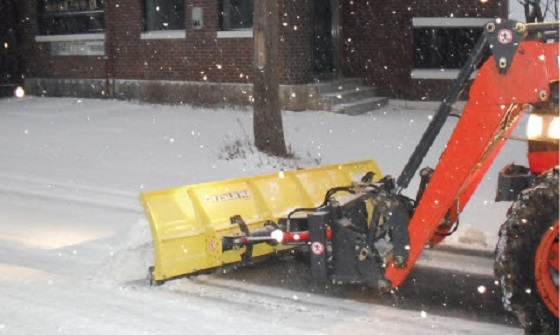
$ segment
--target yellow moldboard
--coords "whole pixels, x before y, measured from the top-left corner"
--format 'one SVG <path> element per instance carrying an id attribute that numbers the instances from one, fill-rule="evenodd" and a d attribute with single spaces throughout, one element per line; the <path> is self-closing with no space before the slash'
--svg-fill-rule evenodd
<path id="1" fill-rule="evenodd" d="M 266 221 L 277 221 L 281 218 L 285 218 L 293 209 L 303 207 L 316 207 L 323 202 L 325 194 L 332 187 L 349 186 L 370 171 L 375 173 L 375 181 L 382 176 L 374 160 L 367 160 L 292 171 L 284 171 L 279 173 L 198 184 L 176 188 L 142 193 L 140 197 L 150 224 L 155 255 L 155 263 L 152 275 L 153 280 L 160 281 L 240 261 L 245 248 L 223 251 L 221 237 L 240 233 L 239 225 L 231 225 L 230 218 L 239 214 L 247 225 L 250 231 L 263 227 Z M 252 256 L 257 257 L 287 248 L 283 246 L 273 246 L 262 243 L 254 246 Z"/>

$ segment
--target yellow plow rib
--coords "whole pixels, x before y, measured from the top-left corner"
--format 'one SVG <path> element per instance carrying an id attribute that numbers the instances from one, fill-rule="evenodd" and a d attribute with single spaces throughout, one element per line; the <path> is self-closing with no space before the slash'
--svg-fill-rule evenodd
<path id="1" fill-rule="evenodd" d="M 369 171 L 374 172 L 377 180 L 382 176 L 376 163 L 371 160 L 350 163 L 250 177 L 198 184 L 171 189 L 148 192 L 141 194 L 141 200 L 150 224 L 155 254 L 155 264 L 152 276 L 153 280 L 160 281 L 240 261 L 245 248 L 222 251 L 222 236 L 240 234 L 239 226 L 231 223 L 230 217 L 240 215 L 250 231 L 263 227 L 268 220 L 276 222 L 281 218 L 285 218 L 293 209 L 303 207 L 316 207 L 322 203 L 325 193 L 333 187 L 348 186 L 353 182 L 357 181 Z M 285 249 L 285 246 L 274 246 L 262 243 L 254 246 L 252 256 L 261 256 Z"/>

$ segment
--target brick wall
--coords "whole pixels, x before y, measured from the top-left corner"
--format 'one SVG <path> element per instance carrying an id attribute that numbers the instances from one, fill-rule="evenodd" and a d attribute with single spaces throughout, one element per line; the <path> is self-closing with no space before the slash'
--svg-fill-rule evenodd
<path id="1" fill-rule="evenodd" d="M 133 79 L 144 79 L 145 72 L 149 72 L 150 68 L 144 64 L 152 64 L 148 60 L 143 61 L 142 57 L 144 53 L 144 43 L 140 43 L 140 35 L 143 30 L 143 10 L 142 6 L 143 0 L 105 0 L 105 7 L 106 29 L 106 54 L 109 59 L 108 65 L 110 74 L 112 71 L 114 78 Z"/>
<path id="2" fill-rule="evenodd" d="M 219 27 L 219 9 L 218 0 L 185 0 L 186 38 L 174 39 L 141 39 L 140 35 L 144 32 L 143 19 L 143 0 L 106 0 L 106 57 L 78 56 L 50 56 L 50 42 L 36 42 L 37 26 L 35 1 L 26 0 L 26 11 L 32 24 L 27 30 L 26 39 L 29 59 L 33 59 L 34 66 L 28 67 L 29 75 L 33 77 L 63 78 L 74 79 L 82 78 L 93 79 L 112 77 L 120 79 L 167 80 L 200 81 L 239 83 L 250 83 L 252 75 L 253 45 L 253 38 L 216 38 Z M 280 79 L 282 84 L 307 83 L 311 78 L 311 49 L 312 27 L 308 18 L 312 13 L 312 0 L 293 1 L 289 0 L 280 0 L 280 22 L 287 24 L 280 27 Z M 194 6 L 203 8 L 204 19 L 203 29 L 191 29 L 191 11 Z"/>
<path id="3" fill-rule="evenodd" d="M 34 37 L 38 35 L 37 18 L 37 2 L 28 0 L 23 2 L 24 14 L 22 19 L 25 21 L 24 28 L 24 58 L 26 65 L 26 73 L 27 77 L 69 78 L 71 79 L 88 78 L 97 79 L 105 77 L 105 60 L 103 56 L 59 57 L 55 57 L 51 56 L 51 44 L 47 42 L 36 42 Z"/>
<path id="4" fill-rule="evenodd" d="M 219 5 L 217 0 L 193 0 L 186 2 L 186 12 L 187 36 L 185 46 L 186 53 L 182 59 L 187 80 L 200 81 L 243 83 L 250 82 L 252 75 L 252 38 L 215 38 L 219 27 Z M 197 30 L 190 29 L 191 25 L 192 7 L 202 7 L 204 18 L 204 28 Z"/>
<path id="5" fill-rule="evenodd" d="M 341 70 L 345 77 L 361 77 L 365 75 L 369 84 L 376 86 L 398 98 L 404 97 L 402 92 L 410 76 L 410 65 L 412 61 L 411 44 L 411 23 L 413 13 L 409 9 L 411 1 L 401 0 L 341 0 L 342 6 L 342 53 Z"/>
<path id="6" fill-rule="evenodd" d="M 186 39 L 151 39 L 143 40 L 139 37 L 143 30 L 143 12 L 141 0 L 118 0 L 128 6 L 120 6 L 121 10 L 115 12 L 114 17 L 118 17 L 119 25 L 114 31 L 116 77 L 125 79 L 176 80 L 244 83 L 249 81 L 251 75 L 252 53 L 252 39 L 248 38 L 236 39 L 216 39 L 216 33 L 218 29 L 218 1 L 187 0 L 185 7 Z M 203 29 L 191 30 L 191 12 L 194 5 L 203 8 L 204 22 Z"/>
<path id="7" fill-rule="evenodd" d="M 247 82 L 251 75 L 252 53 L 252 38 L 234 39 L 216 39 L 216 33 L 218 26 L 218 1 L 187 0 L 185 10 L 186 26 L 190 27 L 191 7 L 201 5 L 204 11 L 204 29 L 196 30 L 186 29 L 186 39 L 140 39 L 143 28 L 143 0 L 106 0 L 106 57 L 86 56 L 50 56 L 50 42 L 36 42 L 37 29 L 36 8 L 35 1 L 27 0 L 25 13 L 29 16 L 30 24 L 26 30 L 26 48 L 28 57 L 33 65 L 28 67 L 29 76 L 56 78 L 85 78 L 89 79 L 104 78 L 112 71 L 115 78 L 124 79 L 175 80 L 209 81 L 220 82 Z"/>
<path id="8" fill-rule="evenodd" d="M 283 84 L 305 84 L 311 82 L 313 78 L 313 0 L 279 0 L 279 20 L 280 24 L 279 31 L 280 42 L 279 47 L 279 67 L 280 82 Z"/>

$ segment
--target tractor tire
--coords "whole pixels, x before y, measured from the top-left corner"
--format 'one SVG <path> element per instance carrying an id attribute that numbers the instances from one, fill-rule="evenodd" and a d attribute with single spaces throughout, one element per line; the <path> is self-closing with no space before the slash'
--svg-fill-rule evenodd
<path id="1" fill-rule="evenodd" d="M 533 187 L 527 189 L 521 193 L 518 199 L 509 209 L 507 221 L 501 226 L 500 235 L 496 249 L 494 270 L 502 291 L 502 299 L 505 309 L 515 314 L 527 334 L 558 334 L 559 327 L 558 316 L 558 236 L 559 212 L 558 169 L 553 169 L 539 177 Z"/>

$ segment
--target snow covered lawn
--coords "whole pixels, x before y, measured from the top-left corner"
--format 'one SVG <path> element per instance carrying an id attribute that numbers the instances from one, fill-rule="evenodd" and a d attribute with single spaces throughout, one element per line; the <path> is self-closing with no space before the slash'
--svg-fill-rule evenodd
<path id="1" fill-rule="evenodd" d="M 262 268 L 174 281 L 157 288 L 145 286 L 146 269 L 152 262 L 149 229 L 138 200 L 139 192 L 294 168 L 374 158 L 384 173 L 398 176 L 430 119 L 432 112 L 405 110 L 389 107 L 359 116 L 338 115 L 324 112 L 283 112 L 286 141 L 298 158 L 291 160 L 271 158 L 246 145 L 252 137 L 252 112 L 240 109 L 208 109 L 179 106 L 148 105 L 119 101 L 27 97 L 0 100 L 0 304 L 0 334 L 234 334 L 238 333 L 305 334 L 334 334 L 348 329 L 357 334 L 474 334 L 522 333 L 513 320 L 499 309 L 499 297 L 488 274 L 492 269 L 477 271 L 475 265 L 471 275 L 436 273 L 421 269 L 401 293 L 379 298 L 375 292 L 358 288 L 318 290 L 306 282 L 306 275 L 281 273 L 290 266 L 267 264 Z M 461 229 L 447 244 L 485 251 L 493 250 L 497 232 L 509 204 L 498 204 L 493 202 L 498 169 L 512 161 L 525 164 L 525 144 L 517 142 L 507 144 L 462 215 Z M 452 118 L 424 164 L 434 166 L 456 121 Z M 448 279 L 450 287 L 442 289 L 432 287 L 433 276 Z M 244 158 L 227 159 L 235 149 L 240 149 Z M 434 302 L 434 294 L 447 291 L 450 295 Z M 414 195 L 418 182 L 413 181 L 407 195 Z M 424 264 L 435 263 L 429 257 L 424 259 Z"/>

